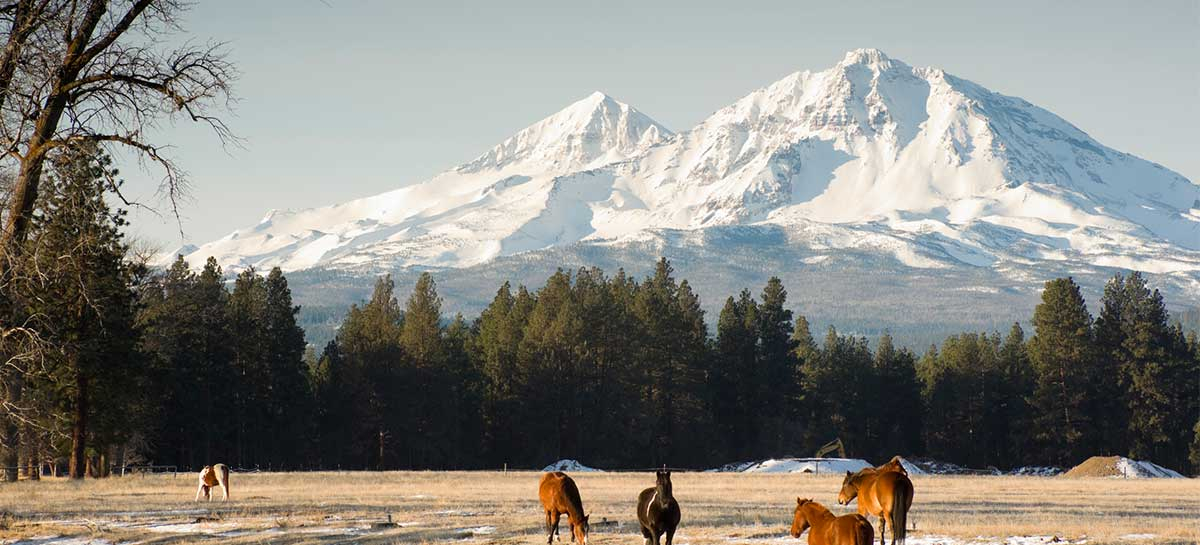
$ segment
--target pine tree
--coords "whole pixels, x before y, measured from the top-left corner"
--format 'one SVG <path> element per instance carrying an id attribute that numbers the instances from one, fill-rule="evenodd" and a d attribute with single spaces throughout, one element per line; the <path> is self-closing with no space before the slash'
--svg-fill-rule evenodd
<path id="1" fill-rule="evenodd" d="M 1089 413 L 1095 381 L 1110 379 L 1096 376 L 1094 363 L 1096 359 L 1091 330 L 1092 321 L 1078 285 L 1068 277 L 1046 282 L 1041 303 L 1036 307 L 1033 319 L 1035 334 L 1029 344 L 1029 354 L 1036 376 L 1032 402 L 1035 412 L 1034 425 L 1035 437 L 1041 448 L 1041 462 L 1063 466 L 1078 463 L 1097 449 L 1095 425 Z"/>
<path id="2" fill-rule="evenodd" d="M 521 341 L 524 325 L 523 318 L 517 316 L 516 299 L 511 293 L 509 283 L 505 282 L 497 292 L 491 303 L 485 308 L 477 322 L 478 335 L 474 347 L 479 360 L 484 382 L 483 393 L 483 404 L 484 446 L 488 462 L 494 466 L 507 462 L 508 456 L 517 448 L 518 428 L 515 419 L 519 392 L 521 388 L 517 369 L 518 347 Z"/>
<path id="3" fill-rule="evenodd" d="M 455 376 L 447 365 L 446 345 L 441 324 L 441 297 L 437 294 L 435 282 L 429 273 L 422 273 L 406 303 L 403 323 L 400 330 L 399 341 L 409 364 L 403 371 L 403 393 L 397 399 L 405 416 L 407 463 L 408 467 L 430 467 L 437 463 L 444 463 L 450 456 L 460 416 L 454 411 L 458 408 L 456 400 L 449 397 Z"/>
<path id="4" fill-rule="evenodd" d="M 404 315 L 404 322 L 400 335 L 400 344 L 418 366 L 425 367 L 435 367 L 441 364 L 445 357 L 440 321 L 442 300 L 436 290 L 436 283 L 428 272 L 421 274 L 407 303 Z"/>
<path id="5" fill-rule="evenodd" d="M 778 277 L 770 277 L 761 295 L 762 302 L 757 313 L 756 334 L 758 338 L 758 349 L 755 381 L 758 387 L 756 412 L 762 420 L 764 429 L 760 435 L 759 451 L 765 454 L 782 452 L 789 437 L 793 437 L 798 430 L 788 424 L 788 400 L 794 397 L 796 360 L 792 355 L 793 347 L 791 337 L 793 331 L 792 312 L 786 309 L 787 291 Z"/>
<path id="6" fill-rule="evenodd" d="M 917 378 L 915 355 L 907 349 L 894 347 L 891 335 L 886 332 L 881 338 L 875 353 L 875 372 L 879 378 L 879 389 L 876 395 L 878 410 L 881 442 L 878 457 L 885 458 L 898 454 L 912 454 L 921 451 L 920 433 L 923 415 L 920 383 Z"/>
<path id="7" fill-rule="evenodd" d="M 337 342 L 344 366 L 344 397 L 350 400 L 348 425 L 353 438 L 346 450 L 349 463 L 358 467 L 378 469 L 400 467 L 403 442 L 408 435 L 408 414 L 403 412 L 400 398 L 406 392 L 405 372 L 409 367 L 399 340 L 404 320 L 394 292 L 395 287 L 390 275 L 377 278 L 370 300 L 362 306 L 352 305 L 338 333 Z"/>
<path id="8" fill-rule="evenodd" d="M 715 354 L 710 370 L 709 392 L 708 396 L 718 437 L 724 439 L 727 455 L 735 459 L 748 459 L 756 455 L 758 421 L 753 412 L 758 401 L 756 389 L 757 305 L 747 290 L 743 290 L 739 299 L 728 297 L 718 319 Z"/>
<path id="9" fill-rule="evenodd" d="M 1032 447 L 1032 420 L 1033 416 L 1029 401 L 1034 389 L 1034 372 L 1031 365 L 1025 343 L 1024 331 L 1018 323 L 1014 323 L 1000 348 L 999 357 L 1000 361 L 999 424 L 995 434 L 1001 438 L 1000 459 L 1018 463 Z"/>
<path id="10" fill-rule="evenodd" d="M 266 368 L 269 385 L 266 391 L 267 433 L 268 439 L 265 456 L 270 467 L 294 468 L 299 465 L 302 448 L 303 423 L 311 418 L 308 411 L 311 406 L 304 356 L 306 346 L 303 330 L 297 325 L 296 317 L 301 307 L 293 305 L 291 291 L 281 269 L 274 267 L 264 281 L 265 296 L 262 325 L 264 329 Z"/>
<path id="11" fill-rule="evenodd" d="M 59 415 L 70 424 L 70 477 L 82 478 L 89 463 L 89 442 L 106 443 L 115 439 L 98 433 L 93 424 L 114 419 L 134 401 L 137 392 L 113 383 L 125 375 L 136 385 L 139 369 L 133 366 L 137 332 L 134 327 L 133 269 L 124 260 L 127 249 L 120 232 L 125 223 L 123 210 L 111 210 L 104 201 L 105 190 L 118 173 L 111 168 L 111 160 L 93 148 L 70 148 L 55 159 L 43 214 L 36 216 L 28 243 L 29 269 L 38 271 L 28 287 L 25 313 L 44 337 L 59 348 L 50 356 L 43 382 L 36 381 L 26 386 L 47 388 L 46 398 L 59 397 L 67 413 Z M 93 403 L 98 393 L 112 397 L 103 403 Z"/>
<path id="12" fill-rule="evenodd" d="M 1093 405 L 1088 411 L 1097 418 L 1097 441 L 1103 454 L 1128 454 L 1130 420 L 1128 395 L 1131 377 L 1128 371 L 1130 359 L 1125 343 L 1133 316 L 1130 297 L 1134 291 L 1127 289 L 1127 279 L 1120 273 L 1116 273 L 1105 285 L 1101 302 L 1101 311 L 1094 324 L 1094 334 L 1097 351 L 1097 375 L 1107 378 L 1095 385 L 1097 393 L 1093 398 Z"/>
<path id="13" fill-rule="evenodd" d="M 822 346 L 815 356 L 804 360 L 801 372 L 802 387 L 805 393 L 805 413 L 807 422 L 806 445 L 820 445 L 834 438 L 841 438 L 849 453 L 856 455 L 877 448 L 864 430 L 876 427 L 876 415 L 870 414 L 870 404 L 867 396 L 872 394 L 867 383 L 873 376 L 873 357 L 865 339 L 839 335 L 834 327 L 830 326 Z"/>
<path id="14" fill-rule="evenodd" d="M 698 328 L 694 314 L 684 314 L 679 289 L 670 264 L 664 257 L 657 263 L 654 274 L 638 286 L 633 301 L 633 312 L 644 334 L 638 357 L 645 370 L 646 381 L 642 398 L 645 417 L 644 422 L 634 425 L 641 429 L 648 429 L 649 444 L 643 445 L 650 457 L 642 463 L 654 465 L 667 463 L 683 465 L 699 458 L 698 448 L 702 441 L 700 416 L 704 410 L 700 388 L 706 362 L 701 356 L 706 348 L 694 334 Z"/>

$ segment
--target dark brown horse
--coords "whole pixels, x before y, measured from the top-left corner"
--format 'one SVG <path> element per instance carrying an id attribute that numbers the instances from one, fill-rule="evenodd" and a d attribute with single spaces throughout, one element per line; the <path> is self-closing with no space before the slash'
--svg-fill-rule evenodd
<path id="1" fill-rule="evenodd" d="M 562 472 L 549 472 L 544 474 L 540 481 L 539 488 L 539 497 L 546 514 L 546 526 L 548 534 L 548 544 L 552 542 L 554 537 L 557 533 L 561 515 L 566 514 L 571 532 L 571 540 L 582 545 L 587 545 L 589 532 L 588 515 L 584 514 L 582 501 L 576 484 L 569 476 Z"/>
<path id="2" fill-rule="evenodd" d="M 646 545 L 660 545 L 660 536 L 666 534 L 666 545 L 672 545 L 674 534 L 681 518 L 679 506 L 673 496 L 673 491 L 669 471 L 656 471 L 656 485 L 641 492 L 638 499 L 637 514 Z"/>
<path id="3" fill-rule="evenodd" d="M 867 468 L 856 473 L 847 472 L 838 499 L 839 504 L 846 505 L 858 498 L 858 514 L 879 516 L 881 524 L 880 531 L 881 545 L 886 544 L 886 529 L 889 524 L 892 528 L 892 545 L 905 543 L 907 513 L 911 506 L 914 494 L 912 483 L 905 474 L 895 471 L 883 471 L 873 468 Z"/>
<path id="4" fill-rule="evenodd" d="M 809 499 L 797 498 L 797 505 L 794 512 L 794 518 L 790 533 L 792 537 L 799 538 L 803 532 L 811 527 L 808 539 L 809 545 L 873 545 L 873 528 L 865 517 L 859 514 L 836 516 L 822 505 Z"/>

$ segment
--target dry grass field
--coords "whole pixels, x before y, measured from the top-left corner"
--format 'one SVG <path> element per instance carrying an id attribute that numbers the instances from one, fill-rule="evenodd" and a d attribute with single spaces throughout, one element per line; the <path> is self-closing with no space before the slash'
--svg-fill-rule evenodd
<path id="1" fill-rule="evenodd" d="M 73 482 L 57 480 L 0 484 L 0 544 L 38 545 L 216 543 L 368 544 L 399 543 L 543 543 L 542 516 L 536 495 L 539 473 L 439 472 L 236 474 L 231 476 L 232 501 L 194 504 L 195 475 L 154 475 Z M 994 543 L 1200 543 L 1200 479 L 1075 479 L 1032 477 L 914 477 L 916 497 L 910 520 L 909 544 L 980 545 Z M 674 489 L 684 515 L 676 544 L 807 543 L 786 536 L 796 496 L 811 497 L 839 513 L 850 511 L 834 501 L 841 482 L 838 476 L 689 473 L 674 474 Z M 619 473 L 574 473 L 592 522 L 591 544 L 641 543 L 634 515 L 636 493 L 653 483 L 653 474 Z M 569 540 L 565 517 L 561 536 Z"/>

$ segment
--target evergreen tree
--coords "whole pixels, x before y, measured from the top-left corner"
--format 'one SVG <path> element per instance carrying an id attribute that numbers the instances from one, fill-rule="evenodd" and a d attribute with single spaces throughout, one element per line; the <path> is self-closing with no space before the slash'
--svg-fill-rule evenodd
<path id="1" fill-rule="evenodd" d="M 405 372 L 408 365 L 399 339 L 404 319 L 394 293 L 394 283 L 389 275 L 377 279 L 370 300 L 362 306 L 352 305 L 338 333 L 337 343 L 345 371 L 343 385 L 345 398 L 350 400 L 348 426 L 353 437 L 346 450 L 350 466 L 379 469 L 400 467 L 402 450 L 398 447 L 407 436 L 407 416 L 402 410 L 398 394 L 403 395 Z"/>
<path id="2" fill-rule="evenodd" d="M 313 418 L 310 429 L 312 441 L 310 463 L 318 469 L 337 469 L 351 462 L 343 456 L 344 446 L 352 444 L 353 436 L 349 432 L 349 421 L 352 413 L 347 409 L 352 400 L 346 397 L 347 391 L 344 382 L 344 366 L 336 339 L 328 342 L 319 357 L 309 371 L 309 388 L 312 393 L 313 405 L 310 413 Z"/>
<path id="3" fill-rule="evenodd" d="M 235 426 L 234 455 L 235 463 L 241 467 L 267 468 L 269 463 L 264 450 L 271 444 L 267 438 L 270 415 L 267 405 L 271 377 L 268 365 L 268 353 L 264 312 L 266 305 L 266 291 L 263 279 L 252 266 L 237 274 L 232 292 L 228 300 L 228 314 L 231 331 L 237 332 L 232 337 L 232 343 L 234 375 L 238 378 L 231 384 L 234 397 L 233 410 Z"/>
<path id="4" fill-rule="evenodd" d="M 700 458 L 699 446 L 703 440 L 700 425 L 703 408 L 699 385 L 704 375 L 704 344 L 695 335 L 701 325 L 696 323 L 697 313 L 685 313 L 681 303 L 680 288 L 673 276 L 673 270 L 667 259 L 660 259 L 653 274 L 637 287 L 633 302 L 633 313 L 644 333 L 637 357 L 644 367 L 645 385 L 642 396 L 644 421 L 634 427 L 651 440 L 643 445 L 650 458 L 643 461 L 655 466 L 666 463 L 683 465 Z"/>
<path id="5" fill-rule="evenodd" d="M 1096 381 L 1111 378 L 1096 376 L 1096 358 L 1091 329 L 1092 321 L 1078 285 L 1070 278 L 1061 278 L 1046 282 L 1041 303 L 1036 307 L 1033 318 L 1035 333 L 1029 344 L 1029 356 L 1035 372 L 1035 387 L 1031 400 L 1035 413 L 1034 432 L 1041 451 L 1040 462 L 1068 466 L 1079 462 L 1096 451 L 1096 426 L 1089 412 Z"/>
<path id="6" fill-rule="evenodd" d="M 519 315 L 516 298 L 511 294 L 509 282 L 505 282 L 477 320 L 478 335 L 473 347 L 483 376 L 483 401 L 484 451 L 488 462 L 494 466 L 507 462 L 507 456 L 518 448 L 518 427 L 515 419 L 521 385 L 517 370 L 518 347 L 522 339 L 524 327 L 524 317 Z"/>
<path id="7" fill-rule="evenodd" d="M 806 441 L 807 445 L 820 445 L 834 438 L 841 438 L 849 453 L 856 456 L 876 448 L 866 431 L 875 427 L 876 415 L 870 414 L 871 405 L 868 396 L 876 394 L 869 389 L 873 381 L 873 358 L 865 339 L 839 335 L 834 327 L 829 326 L 823 345 L 817 353 L 803 363 L 801 372 L 802 386 L 805 392 L 805 419 L 808 423 Z"/>
<path id="8" fill-rule="evenodd" d="M 743 290 L 739 299 L 728 298 L 718 318 L 716 346 L 716 352 L 710 372 L 709 397 L 718 437 L 723 438 L 728 456 L 734 459 L 749 459 L 755 456 L 759 430 L 759 423 L 754 413 L 759 401 L 756 363 L 757 341 L 757 304 L 747 290 Z"/>
<path id="9" fill-rule="evenodd" d="M 291 291 L 281 269 L 274 267 L 264 281 L 265 297 L 262 326 L 264 330 L 266 379 L 269 383 L 266 399 L 261 401 L 267 405 L 267 439 L 265 457 L 269 467 L 295 468 L 300 464 L 304 423 L 310 419 L 311 400 L 304 359 L 306 345 L 303 331 L 295 321 L 301 307 L 293 305 Z"/>
<path id="10" fill-rule="evenodd" d="M 459 418 L 457 401 L 449 396 L 454 387 L 455 376 L 447 366 L 446 345 L 441 324 L 441 299 L 436 290 L 436 284 L 429 273 L 422 273 L 406 303 L 403 323 L 400 329 L 399 344 L 407 356 L 407 366 L 401 368 L 403 389 L 396 400 L 401 406 L 400 412 L 404 415 L 406 461 L 407 467 L 430 467 L 450 459 Z"/>
<path id="11" fill-rule="evenodd" d="M 999 403 L 999 416 L 994 434 L 999 440 L 999 459 L 1018 463 L 1032 447 L 1032 435 L 1031 431 L 1033 415 L 1029 400 L 1033 393 L 1035 380 L 1025 343 L 1024 331 L 1018 323 L 1014 323 L 1000 348 L 999 358 L 1000 376 L 998 397 Z"/>
<path id="12" fill-rule="evenodd" d="M 758 338 L 758 346 L 755 382 L 757 386 L 756 398 L 758 402 L 754 408 L 765 429 L 760 433 L 759 452 L 764 454 L 783 452 L 790 436 L 794 438 L 798 429 L 788 424 L 789 399 L 794 398 L 796 361 L 792 354 L 794 348 L 790 337 L 793 332 L 792 312 L 786 309 L 787 292 L 778 277 L 770 277 L 761 295 L 762 302 L 757 313 L 756 333 Z"/>
<path id="13" fill-rule="evenodd" d="M 103 200 L 108 181 L 116 177 L 109 158 L 93 148 L 69 148 L 54 160 L 46 205 L 35 219 L 28 245 L 29 270 L 39 271 L 29 283 L 24 312 L 43 337 L 59 349 L 48 355 L 46 371 L 43 376 L 46 398 L 61 398 L 60 406 L 67 409 L 61 418 L 70 423 L 70 477 L 79 479 L 91 465 L 89 445 L 110 443 L 116 438 L 97 433 L 94 423 L 115 421 L 136 399 L 136 390 L 127 389 L 128 384 L 116 384 L 121 377 L 137 385 L 140 370 L 135 364 L 136 331 L 134 327 L 135 297 L 131 289 L 135 272 L 125 260 L 127 248 L 122 239 L 125 212 L 111 210 Z M 98 394 L 111 397 L 95 404 Z M 106 467 L 104 455 L 96 461 Z M 119 432 L 115 427 L 109 426 L 107 432 Z M 37 382 L 26 386 L 38 388 Z"/>
<path id="14" fill-rule="evenodd" d="M 876 395 L 876 404 L 878 408 L 880 442 L 877 457 L 883 459 L 898 454 L 913 454 L 921 451 L 921 424 L 923 415 L 920 383 L 917 378 L 915 355 L 907 349 L 895 349 L 891 335 L 886 332 L 881 338 L 875 353 L 874 366 L 879 385 Z"/>

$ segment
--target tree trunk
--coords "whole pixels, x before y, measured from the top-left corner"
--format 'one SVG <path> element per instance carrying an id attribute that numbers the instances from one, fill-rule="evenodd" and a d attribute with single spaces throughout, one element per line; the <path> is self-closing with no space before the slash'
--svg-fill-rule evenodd
<path id="1" fill-rule="evenodd" d="M 36 441 L 31 441 L 30 454 L 30 480 L 40 480 L 42 465 L 40 443 Z"/>
<path id="2" fill-rule="evenodd" d="M 72 428 L 72 440 L 71 455 L 69 465 L 70 479 L 83 479 L 86 469 L 87 461 L 85 457 L 87 414 L 87 379 L 82 372 L 76 372 L 75 413 Z"/>
<path id="3" fill-rule="evenodd" d="M 0 466 L 4 467 L 3 473 L 4 481 L 15 482 L 17 478 L 18 453 L 20 448 L 21 438 L 16 418 L 10 416 L 5 419 L 3 430 L 3 444 L 8 446 L 0 460 Z M 11 376 L 6 379 L 5 389 L 10 403 L 19 403 L 22 396 L 23 382 L 19 372 L 12 372 Z"/>

